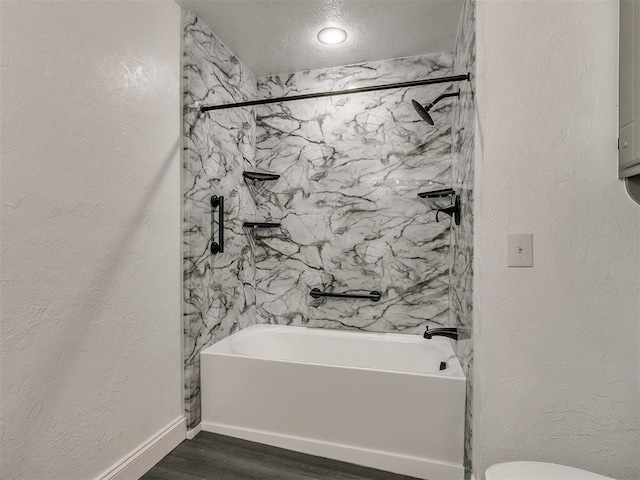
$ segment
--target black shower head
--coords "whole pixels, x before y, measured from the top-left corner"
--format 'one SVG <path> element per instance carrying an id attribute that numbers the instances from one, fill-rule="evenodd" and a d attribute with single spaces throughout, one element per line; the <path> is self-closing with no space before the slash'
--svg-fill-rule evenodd
<path id="1" fill-rule="evenodd" d="M 454 93 L 446 93 L 439 96 L 432 102 L 428 104 L 423 107 L 420 103 L 415 100 L 412 100 L 412 103 L 416 111 L 420 116 L 424 120 L 430 125 L 434 125 L 434 122 L 431 116 L 428 112 L 430 111 L 432 107 L 445 98 L 452 97 L 459 97 L 460 92 L 458 91 Z"/>
<path id="2" fill-rule="evenodd" d="M 416 111 L 422 119 L 426 121 L 429 125 L 434 125 L 434 122 L 431 116 L 429 115 L 428 110 L 415 100 L 412 100 L 412 103 Z"/>

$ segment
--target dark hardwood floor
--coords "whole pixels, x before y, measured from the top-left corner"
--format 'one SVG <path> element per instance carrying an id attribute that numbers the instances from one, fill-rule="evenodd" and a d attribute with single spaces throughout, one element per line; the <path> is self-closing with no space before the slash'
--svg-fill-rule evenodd
<path id="1" fill-rule="evenodd" d="M 272 479 L 283 480 L 335 480 L 408 480 L 414 478 L 295 452 L 216 434 L 201 432 L 192 440 L 184 441 L 141 478 L 145 480 L 268 480 Z"/>

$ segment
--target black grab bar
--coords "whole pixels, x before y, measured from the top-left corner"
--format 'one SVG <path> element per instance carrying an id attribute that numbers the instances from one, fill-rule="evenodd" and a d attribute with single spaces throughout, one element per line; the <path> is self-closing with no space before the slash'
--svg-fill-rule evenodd
<path id="1" fill-rule="evenodd" d="M 213 195 L 211 198 L 212 214 L 211 237 L 212 237 L 211 246 L 211 253 L 215 255 L 215 254 L 220 253 L 224 253 L 224 196 L 219 196 Z M 218 242 L 213 241 L 213 213 L 217 207 L 218 209 Z"/>
<path id="2" fill-rule="evenodd" d="M 372 291 L 368 294 L 352 294 L 344 293 L 322 292 L 317 288 L 313 288 L 310 292 L 311 297 L 315 299 L 322 297 L 352 298 L 367 299 L 376 302 L 380 300 L 381 296 L 380 292 L 376 291 Z"/>

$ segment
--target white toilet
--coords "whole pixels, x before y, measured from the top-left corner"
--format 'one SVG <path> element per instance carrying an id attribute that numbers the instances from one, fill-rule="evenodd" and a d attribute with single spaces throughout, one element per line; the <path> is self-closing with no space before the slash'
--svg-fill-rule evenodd
<path id="1" fill-rule="evenodd" d="M 486 480 L 612 480 L 611 477 L 606 477 L 601 475 L 571 467 L 552 463 L 528 461 L 518 461 L 496 464 L 488 468 L 485 473 Z"/>

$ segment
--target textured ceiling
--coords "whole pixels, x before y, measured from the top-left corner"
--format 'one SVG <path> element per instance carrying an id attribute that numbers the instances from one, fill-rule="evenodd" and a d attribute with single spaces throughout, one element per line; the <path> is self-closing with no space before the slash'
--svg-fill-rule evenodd
<path id="1" fill-rule="evenodd" d="M 257 75 L 288 73 L 318 68 L 453 50 L 462 0 L 175 0 L 185 9 L 192 9 L 234 53 L 246 65 Z M 335 46 L 322 45 L 316 39 L 317 32 L 325 26 L 338 26 L 349 32 L 346 43 Z"/>

